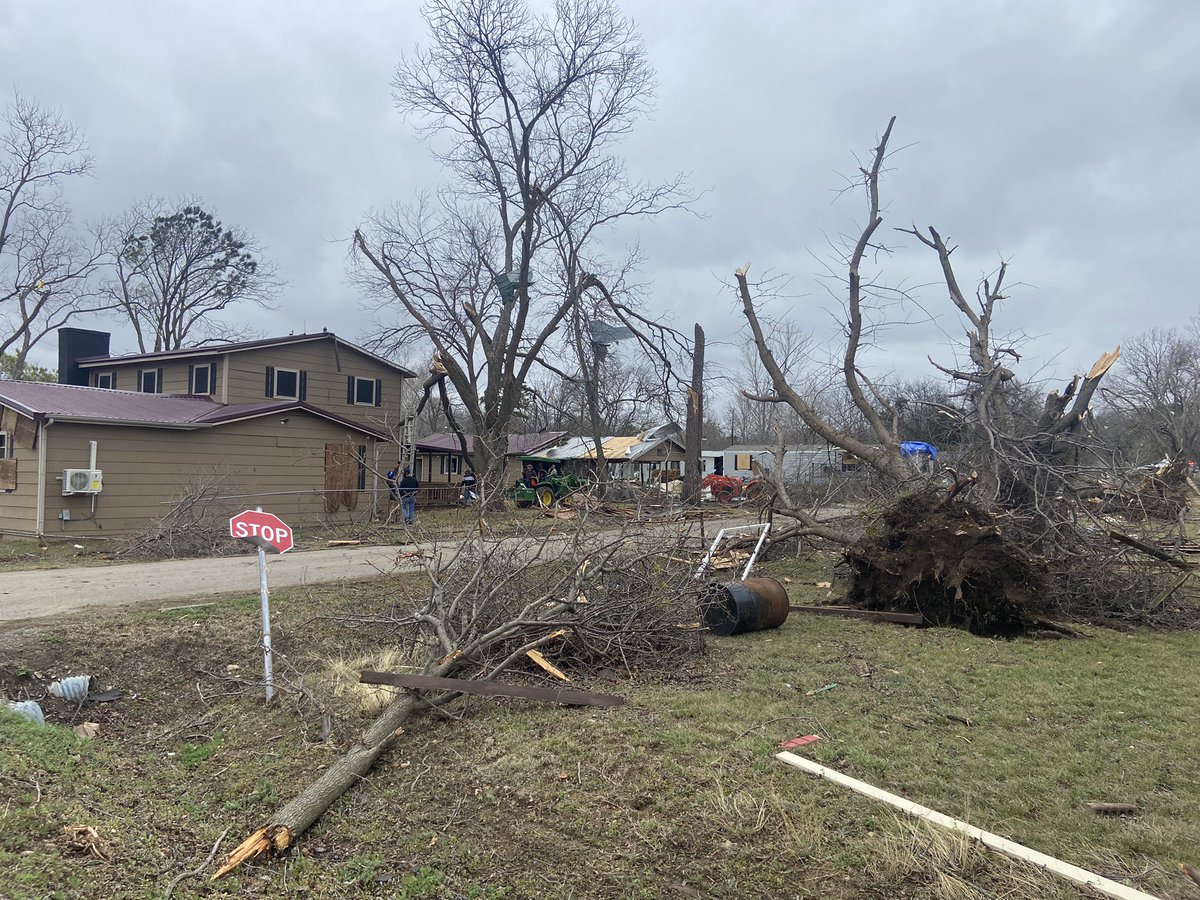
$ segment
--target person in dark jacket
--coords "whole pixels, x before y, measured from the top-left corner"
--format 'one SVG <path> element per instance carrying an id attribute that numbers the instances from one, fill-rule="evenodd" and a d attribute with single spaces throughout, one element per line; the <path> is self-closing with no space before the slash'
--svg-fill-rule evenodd
<path id="1" fill-rule="evenodd" d="M 400 473 L 398 465 L 388 470 L 385 475 L 385 479 L 389 493 L 392 502 L 398 502 L 400 498 L 398 482 Z"/>
<path id="2" fill-rule="evenodd" d="M 460 497 L 460 503 L 463 505 L 470 505 L 476 501 L 477 497 L 476 489 L 477 483 L 477 478 L 473 470 L 469 468 L 461 482 L 462 491 Z"/>
<path id="3" fill-rule="evenodd" d="M 420 488 L 420 482 L 411 474 L 411 470 L 406 467 L 403 476 L 399 482 L 398 487 L 401 503 L 402 512 L 405 523 L 411 526 L 415 523 L 416 498 Z"/>

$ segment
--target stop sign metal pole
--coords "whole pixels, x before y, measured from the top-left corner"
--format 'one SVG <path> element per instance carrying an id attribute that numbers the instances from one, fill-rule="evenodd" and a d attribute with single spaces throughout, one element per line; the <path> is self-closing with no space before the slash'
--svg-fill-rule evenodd
<path id="1" fill-rule="evenodd" d="M 264 678 L 266 703 L 270 703 L 274 696 L 273 678 L 271 632 L 265 549 L 261 541 L 258 545 L 259 582 L 260 592 L 264 663 Z M 262 512 L 261 505 L 255 511 Z"/>

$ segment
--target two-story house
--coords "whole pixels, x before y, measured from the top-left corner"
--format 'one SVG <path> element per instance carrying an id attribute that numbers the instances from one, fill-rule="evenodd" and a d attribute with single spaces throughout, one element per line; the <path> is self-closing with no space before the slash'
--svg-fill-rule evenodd
<path id="1" fill-rule="evenodd" d="M 230 514 L 259 505 L 296 525 L 369 514 L 387 495 L 380 474 L 397 461 L 403 384 L 413 373 L 327 332 L 117 357 L 108 355 L 108 334 L 78 329 L 59 330 L 59 384 L 0 380 L 0 532 L 56 536 L 110 535 L 143 531 L 187 498 L 202 495 L 213 513 Z"/>

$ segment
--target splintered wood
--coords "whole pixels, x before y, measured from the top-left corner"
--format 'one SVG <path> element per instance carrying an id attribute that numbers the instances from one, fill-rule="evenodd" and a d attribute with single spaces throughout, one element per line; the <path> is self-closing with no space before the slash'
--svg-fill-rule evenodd
<path id="1" fill-rule="evenodd" d="M 539 651 L 532 649 L 526 652 L 526 656 L 544 670 L 556 678 L 562 681 L 570 681 L 570 678 L 559 669 L 547 660 Z"/>
<path id="2" fill-rule="evenodd" d="M 271 852 L 282 852 L 291 845 L 291 833 L 286 827 L 269 825 L 256 830 L 231 852 L 226 861 L 211 877 L 211 881 L 218 880 L 244 863 L 266 855 Z"/>
<path id="3" fill-rule="evenodd" d="M 745 564 L 750 558 L 750 552 L 739 550 L 733 550 L 720 554 L 714 555 L 709 562 L 709 569 L 718 571 L 738 568 Z"/>

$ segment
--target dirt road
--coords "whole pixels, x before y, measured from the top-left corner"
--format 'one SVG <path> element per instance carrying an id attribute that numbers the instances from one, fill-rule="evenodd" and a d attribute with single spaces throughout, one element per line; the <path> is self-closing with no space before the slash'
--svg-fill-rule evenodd
<path id="1" fill-rule="evenodd" d="M 223 594 L 258 593 L 257 556 L 249 555 L 214 559 L 199 559 L 0 573 L 0 623 L 61 616 L 89 607 L 108 607 L 200 599 Z M 418 571 L 420 559 L 397 556 L 415 549 L 430 554 L 433 544 L 359 547 L 298 551 L 268 557 L 268 578 L 272 588 L 367 578 L 391 571 Z M 708 521 L 707 532 L 711 539 L 718 528 L 751 523 L 754 518 L 736 516 Z M 849 513 L 849 508 L 836 507 L 823 511 L 822 518 L 836 519 Z M 513 553 L 524 552 L 518 538 L 514 538 Z M 619 532 L 615 530 L 598 534 L 616 538 Z M 676 531 L 678 524 L 654 526 Z"/>
<path id="2" fill-rule="evenodd" d="M 231 593 L 258 593 L 257 555 L 207 559 L 178 560 L 89 567 L 9 572 L 0 574 L 0 622 L 57 616 L 91 606 L 114 606 L 198 598 Z M 268 578 L 272 588 L 369 577 L 392 569 L 399 549 L 391 545 L 291 552 L 268 557 Z"/>

